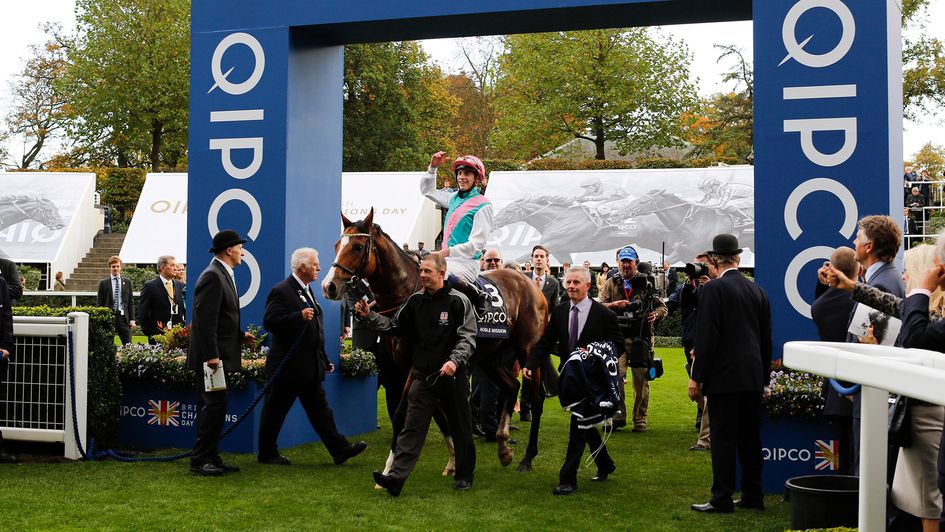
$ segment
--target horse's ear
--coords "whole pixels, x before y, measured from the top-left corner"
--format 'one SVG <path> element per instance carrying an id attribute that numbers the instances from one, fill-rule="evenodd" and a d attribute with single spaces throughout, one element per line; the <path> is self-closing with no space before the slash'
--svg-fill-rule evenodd
<path id="1" fill-rule="evenodd" d="M 368 215 L 363 222 L 365 226 L 366 227 L 370 228 L 373 224 L 373 222 L 374 208 L 372 207 Z"/>
<path id="2" fill-rule="evenodd" d="M 346 229 L 352 225 L 352 223 L 342 212 L 341 215 L 343 226 Z"/>

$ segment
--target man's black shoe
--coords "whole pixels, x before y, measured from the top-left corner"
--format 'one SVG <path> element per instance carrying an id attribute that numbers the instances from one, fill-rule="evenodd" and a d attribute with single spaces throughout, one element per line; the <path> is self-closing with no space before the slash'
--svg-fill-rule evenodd
<path id="1" fill-rule="evenodd" d="M 457 480 L 454 485 L 455 490 L 465 491 L 471 489 L 473 484 L 471 480 Z"/>
<path id="2" fill-rule="evenodd" d="M 591 481 L 598 482 L 602 482 L 607 480 L 610 474 L 611 474 L 616 470 L 616 466 L 612 465 L 609 469 L 603 470 L 599 469 L 596 475 L 591 478 Z"/>
<path id="3" fill-rule="evenodd" d="M 7 464 L 17 463 L 18 461 L 17 457 L 13 454 L 9 453 L 2 449 L 0 449 L 0 463 L 9 463 Z"/>
<path id="4" fill-rule="evenodd" d="M 749 509 L 764 510 L 764 500 L 758 500 L 736 499 L 734 502 L 734 506 L 745 509 Z"/>
<path id="5" fill-rule="evenodd" d="M 214 465 L 222 470 L 224 474 L 235 473 L 240 472 L 240 467 L 235 465 L 225 463 L 226 462 L 222 462 L 222 461 Z"/>
<path id="6" fill-rule="evenodd" d="M 224 470 L 220 467 L 211 463 L 205 463 L 201 465 L 191 465 L 190 470 L 194 474 L 204 476 L 220 476 L 224 474 Z"/>
<path id="7" fill-rule="evenodd" d="M 569 484 L 560 484 L 553 489 L 553 495 L 570 495 L 577 491 L 576 486 Z"/>
<path id="8" fill-rule="evenodd" d="M 718 507 L 709 502 L 702 504 L 692 504 L 690 508 L 694 511 L 706 513 L 734 513 L 734 506 L 730 507 Z"/>
<path id="9" fill-rule="evenodd" d="M 364 441 L 360 441 L 354 444 L 351 444 L 344 448 L 341 453 L 333 458 L 336 465 L 340 465 L 346 462 L 347 460 L 360 454 L 367 448 L 367 443 Z"/>
<path id="10" fill-rule="evenodd" d="M 375 470 L 373 473 L 373 478 L 376 484 L 387 490 L 390 495 L 396 497 L 401 493 L 403 486 L 403 481 L 394 478 Z"/>
<path id="11" fill-rule="evenodd" d="M 269 457 L 258 457 L 258 462 L 262 464 L 273 465 L 291 465 L 291 461 L 283 456 L 277 454 L 277 455 Z"/>

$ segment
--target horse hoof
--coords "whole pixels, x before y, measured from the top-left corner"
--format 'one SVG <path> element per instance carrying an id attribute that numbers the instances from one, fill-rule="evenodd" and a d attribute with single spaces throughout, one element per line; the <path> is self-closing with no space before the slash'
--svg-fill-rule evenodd
<path id="1" fill-rule="evenodd" d="M 510 450 L 505 453 L 500 453 L 499 457 L 501 465 L 504 467 L 506 467 L 511 464 L 514 458 L 514 453 Z"/>
<path id="2" fill-rule="evenodd" d="M 526 463 L 525 461 L 522 461 L 519 465 L 517 469 L 518 472 L 530 472 L 532 471 L 532 467 L 530 463 Z"/>

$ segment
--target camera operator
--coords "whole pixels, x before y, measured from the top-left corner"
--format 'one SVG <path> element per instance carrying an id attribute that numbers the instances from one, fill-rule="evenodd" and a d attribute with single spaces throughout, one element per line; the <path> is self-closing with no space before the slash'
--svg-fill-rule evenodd
<path id="1" fill-rule="evenodd" d="M 620 276 L 608 279 L 604 284 L 599 301 L 618 315 L 618 324 L 625 339 L 625 348 L 619 359 L 620 376 L 625 380 L 630 366 L 634 399 L 632 414 L 633 432 L 645 432 L 647 427 L 647 414 L 649 394 L 649 387 L 646 375 L 653 358 L 653 327 L 657 320 L 667 316 L 667 308 L 660 298 L 652 276 L 638 272 L 639 255 L 632 246 L 626 246 L 618 251 Z M 613 421 L 616 429 L 627 425 L 627 412 L 625 396 L 625 387 L 621 387 L 619 410 Z"/>

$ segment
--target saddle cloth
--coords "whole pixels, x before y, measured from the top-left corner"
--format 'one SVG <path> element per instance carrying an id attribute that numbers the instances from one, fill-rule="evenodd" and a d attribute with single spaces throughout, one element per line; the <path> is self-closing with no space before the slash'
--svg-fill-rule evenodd
<path id="1" fill-rule="evenodd" d="M 505 339 L 509 337 L 507 312 L 505 303 L 498 287 L 487 277 L 480 275 L 477 279 L 477 287 L 486 294 L 484 308 L 477 308 L 477 338 Z"/>

